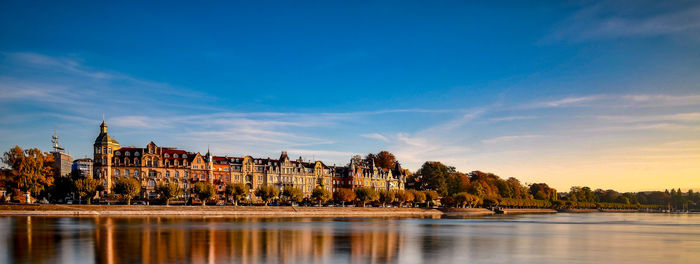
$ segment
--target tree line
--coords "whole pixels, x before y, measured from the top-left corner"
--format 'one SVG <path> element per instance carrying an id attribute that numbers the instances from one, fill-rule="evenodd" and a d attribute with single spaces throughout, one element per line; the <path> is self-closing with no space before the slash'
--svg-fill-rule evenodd
<path id="1" fill-rule="evenodd" d="M 310 197 L 304 197 L 302 190 L 288 185 L 280 191 L 277 187 L 264 185 L 251 191 L 247 185 L 240 183 L 229 183 L 224 188 L 225 202 L 237 205 L 241 202 L 249 204 L 252 193 L 266 205 L 272 202 L 283 204 L 322 204 L 332 203 L 343 205 L 351 203 L 361 206 L 372 204 L 376 206 L 422 206 L 431 207 L 438 204 L 445 207 L 471 207 L 484 206 L 558 208 L 602 208 L 625 209 L 666 208 L 672 210 L 700 210 L 700 195 L 690 190 L 684 193 L 679 189 L 660 191 L 628 193 L 577 186 L 571 187 L 568 193 L 559 193 L 545 183 L 522 184 L 518 179 L 511 177 L 504 179 L 492 173 L 474 171 L 467 173 L 459 172 L 454 167 L 445 165 L 440 162 L 425 162 L 418 171 L 408 177 L 406 185 L 411 189 L 394 191 L 385 190 L 377 191 L 373 188 L 337 189 L 332 193 L 322 187 L 314 189 Z M 92 198 L 104 188 L 98 179 L 88 178 L 76 171 L 64 177 L 54 177 L 53 156 L 36 148 L 23 150 L 18 145 L 3 154 L 2 161 L 8 168 L 0 170 L 0 186 L 5 187 L 8 195 L 18 200 L 25 194 L 55 202 L 69 196 L 77 197 L 80 202 L 90 203 Z M 209 182 L 198 182 L 190 190 L 182 190 L 176 183 L 160 183 L 155 188 L 158 198 L 167 205 L 173 199 L 185 199 L 185 204 L 214 202 L 218 201 L 217 188 Z M 113 188 L 114 193 L 109 198 L 121 199 L 128 204 L 141 193 L 140 181 L 126 177 L 115 180 Z M 397 162 L 396 156 L 387 151 L 352 157 L 355 164 L 392 168 Z"/>

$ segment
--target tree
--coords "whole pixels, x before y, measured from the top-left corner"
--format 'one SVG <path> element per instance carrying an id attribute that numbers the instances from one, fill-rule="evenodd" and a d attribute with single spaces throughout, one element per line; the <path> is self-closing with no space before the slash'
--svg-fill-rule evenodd
<path id="1" fill-rule="evenodd" d="M 96 195 L 97 189 L 100 183 L 99 180 L 91 178 L 83 178 L 75 181 L 74 185 L 77 194 L 81 199 L 83 198 L 87 199 L 87 204 L 91 204 L 91 199 Z"/>
<path id="2" fill-rule="evenodd" d="M 344 208 L 346 202 L 351 202 L 355 200 L 356 198 L 355 191 L 354 193 L 351 189 L 343 188 L 339 188 L 333 194 L 334 200 L 337 202 L 341 202 Z"/>
<path id="3" fill-rule="evenodd" d="M 225 194 L 226 192 L 227 197 L 233 197 L 234 199 L 234 206 L 237 206 L 238 201 L 248 196 L 250 190 L 248 186 L 242 183 L 230 183 L 226 185 Z"/>
<path id="4" fill-rule="evenodd" d="M 413 195 L 414 199 L 413 200 L 414 204 L 422 203 L 425 202 L 426 198 L 426 196 L 424 192 L 417 190 L 409 190 L 409 192 Z"/>
<path id="5" fill-rule="evenodd" d="M 447 191 L 448 195 L 455 194 L 461 192 L 468 192 L 470 185 L 470 181 L 469 177 L 465 174 L 460 172 L 450 173 L 446 181 Z"/>
<path id="6" fill-rule="evenodd" d="M 348 162 L 348 167 L 352 163 L 359 165 L 364 164 L 362 157 L 359 155 L 355 155 L 351 157 L 351 160 L 349 164 Z"/>
<path id="7" fill-rule="evenodd" d="M 425 190 L 424 193 L 426 197 L 427 207 L 430 208 L 432 203 L 437 200 L 439 199 L 439 194 L 436 192 L 432 190 Z"/>
<path id="8" fill-rule="evenodd" d="M 285 186 L 283 189 L 282 195 L 286 197 L 286 199 L 291 203 L 297 202 L 296 203 L 303 201 L 304 197 L 303 192 L 301 189 L 290 186 Z"/>
<path id="9" fill-rule="evenodd" d="M 214 199 L 216 196 L 216 190 L 214 186 L 210 183 L 208 182 L 197 182 L 195 185 L 193 190 L 195 194 L 200 201 L 202 201 L 202 206 L 205 206 L 207 200 Z"/>
<path id="10" fill-rule="evenodd" d="M 367 166 L 371 166 L 373 161 L 375 166 L 383 168 L 392 169 L 394 168 L 396 161 L 396 157 L 391 153 L 387 151 L 383 150 L 378 153 L 374 154 L 370 153 L 366 155 L 363 161 Z"/>
<path id="11" fill-rule="evenodd" d="M 479 204 L 480 200 L 481 199 L 477 196 L 466 192 L 462 192 L 455 195 L 454 198 L 455 202 L 460 206 L 465 207 L 463 206 L 469 205 L 470 207 L 474 207 Z"/>
<path id="12" fill-rule="evenodd" d="M 394 201 L 395 197 L 395 193 L 392 191 L 387 190 L 383 190 L 379 192 L 379 201 L 382 202 L 384 208 L 388 202 L 390 204 Z"/>
<path id="13" fill-rule="evenodd" d="M 416 188 L 420 190 L 433 190 L 437 191 L 440 195 L 448 195 L 447 184 L 447 179 L 451 172 L 455 172 L 453 167 L 446 166 L 439 162 L 425 162 L 422 166 L 416 173 L 417 177 L 420 179 Z"/>
<path id="14" fill-rule="evenodd" d="M 156 187 L 156 191 L 160 196 L 160 198 L 164 200 L 167 206 L 172 198 L 176 197 L 182 194 L 182 191 L 178 184 L 174 183 L 161 183 Z"/>
<path id="15" fill-rule="evenodd" d="M 255 195 L 259 197 L 264 203 L 266 207 L 272 199 L 279 197 L 279 189 L 273 186 L 269 185 L 260 185 L 255 191 Z"/>
<path id="16" fill-rule="evenodd" d="M 530 185 L 530 191 L 532 195 L 533 195 L 535 199 L 545 200 L 549 200 L 554 201 L 558 199 L 557 194 L 555 189 L 551 188 L 545 183 L 535 183 Z M 588 187 L 583 187 L 586 188 Z"/>
<path id="17" fill-rule="evenodd" d="M 69 196 L 73 193 L 75 189 L 74 180 L 68 177 L 59 177 L 55 178 L 53 186 L 49 189 L 53 200 L 57 201 L 61 199 L 64 199 Z"/>
<path id="18" fill-rule="evenodd" d="M 332 194 L 327 190 L 324 188 L 319 186 L 314 189 L 311 196 L 313 200 L 317 201 L 320 207 L 321 204 L 326 202 L 332 198 Z"/>
<path id="19" fill-rule="evenodd" d="M 141 189 L 141 185 L 139 181 L 133 178 L 121 178 L 116 180 L 114 188 L 114 193 L 121 195 L 127 199 L 127 205 L 130 205 L 131 199 L 139 194 Z"/>
<path id="20" fill-rule="evenodd" d="M 8 189 L 17 189 L 25 193 L 32 195 L 37 195 L 53 184 L 53 156 L 47 153 L 42 153 L 38 148 L 23 150 L 18 145 L 3 154 L 2 161 L 11 168 L 7 176 Z"/>
<path id="21" fill-rule="evenodd" d="M 413 201 L 415 197 L 414 196 L 411 192 L 403 190 L 400 190 L 396 192 L 396 199 L 399 203 L 399 207 L 403 207 L 404 202 L 405 203 L 408 203 Z"/>
<path id="22" fill-rule="evenodd" d="M 375 201 L 379 199 L 379 195 L 378 194 L 373 188 L 365 187 L 355 188 L 355 194 L 357 198 L 362 205 L 363 208 L 367 202 L 371 202 Z"/>

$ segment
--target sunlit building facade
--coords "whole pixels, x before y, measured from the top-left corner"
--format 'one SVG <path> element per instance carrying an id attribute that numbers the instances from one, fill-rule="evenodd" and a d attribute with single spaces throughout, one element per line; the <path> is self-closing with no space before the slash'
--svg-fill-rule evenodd
<path id="1" fill-rule="evenodd" d="M 100 126 L 100 133 L 94 143 L 93 175 L 102 181 L 106 194 L 110 194 L 115 181 L 123 177 L 130 177 L 138 180 L 142 187 L 140 198 L 155 198 L 157 195 L 155 190 L 157 185 L 164 182 L 178 184 L 187 195 L 191 187 L 197 182 L 210 182 L 216 187 L 219 197 L 223 199 L 226 183 L 244 183 L 252 190 L 264 185 L 273 185 L 281 190 L 286 186 L 291 186 L 302 190 L 305 197 L 309 197 L 314 189 L 320 187 L 332 192 L 341 185 L 341 179 L 351 188 L 358 186 L 373 187 L 377 189 L 402 189 L 405 178 L 401 173 L 394 175 L 394 170 L 381 168 L 374 166 L 367 167 L 352 163 L 347 167 L 329 167 L 321 161 L 305 161 L 300 157 L 294 160 L 290 159 L 284 150 L 278 159 L 266 158 L 255 158 L 251 156 L 230 157 L 226 156 L 214 156 L 208 151 L 204 155 L 174 148 L 157 146 L 153 141 L 142 148 L 134 147 L 121 147 L 119 143 L 108 134 L 104 120 Z"/>

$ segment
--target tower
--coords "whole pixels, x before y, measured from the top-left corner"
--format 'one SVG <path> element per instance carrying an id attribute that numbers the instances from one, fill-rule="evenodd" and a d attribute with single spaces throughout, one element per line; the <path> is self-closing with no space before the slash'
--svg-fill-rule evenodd
<path id="1" fill-rule="evenodd" d="M 112 172 L 113 152 L 120 148 L 119 143 L 108 135 L 107 130 L 107 126 L 103 120 L 100 126 L 100 132 L 94 143 L 94 157 L 93 161 L 94 163 L 93 167 L 94 171 L 93 175 L 99 179 L 100 179 L 105 188 L 104 188 L 107 194 L 111 193 L 112 183 Z"/>

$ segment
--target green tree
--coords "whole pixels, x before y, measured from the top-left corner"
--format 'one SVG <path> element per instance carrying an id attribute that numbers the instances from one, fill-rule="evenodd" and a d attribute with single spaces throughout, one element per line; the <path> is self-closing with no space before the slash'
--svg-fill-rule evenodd
<path id="1" fill-rule="evenodd" d="M 425 190 L 424 193 L 426 197 L 427 207 L 430 208 L 432 203 L 440 198 L 438 193 L 432 190 Z"/>
<path id="2" fill-rule="evenodd" d="M 304 197 L 303 192 L 301 189 L 290 186 L 285 186 L 283 189 L 282 194 L 291 204 L 296 203 L 303 201 Z"/>
<path id="3" fill-rule="evenodd" d="M 160 183 L 156 188 L 156 192 L 159 194 L 160 198 L 164 200 L 166 205 L 167 206 L 172 198 L 176 197 L 182 194 L 182 191 L 178 184 L 174 183 L 167 183 L 163 182 L 165 183 Z"/>
<path id="4" fill-rule="evenodd" d="M 311 196 L 313 200 L 317 201 L 320 207 L 321 204 L 326 202 L 332 198 L 332 194 L 327 190 L 324 188 L 319 186 L 314 189 Z"/>
<path id="5" fill-rule="evenodd" d="M 114 192 L 122 196 L 127 200 L 127 204 L 130 205 L 132 199 L 140 193 L 141 189 L 141 185 L 139 181 L 133 178 L 121 178 L 116 180 L 114 187 Z"/>
<path id="6" fill-rule="evenodd" d="M 100 183 L 99 180 L 90 178 L 83 178 L 77 180 L 74 182 L 75 188 L 77 194 L 81 199 L 84 198 L 87 200 L 87 204 L 91 204 L 91 199 L 96 195 L 97 189 Z"/>
<path id="7" fill-rule="evenodd" d="M 357 198 L 362 205 L 362 207 L 365 207 L 366 203 L 375 201 L 379 199 L 379 195 L 373 188 L 365 187 L 355 188 L 355 194 Z"/>
<path id="8" fill-rule="evenodd" d="M 269 185 L 260 185 L 255 191 L 255 195 L 258 196 L 264 203 L 266 207 L 270 201 L 278 197 L 279 195 L 279 189 L 273 186 Z"/>
<path id="9" fill-rule="evenodd" d="M 356 198 L 355 192 L 350 189 L 344 188 L 339 188 L 333 193 L 334 201 L 342 203 L 342 206 L 345 207 L 345 203 L 348 202 L 353 202 Z"/>
<path id="10" fill-rule="evenodd" d="M 437 191 L 440 195 L 448 195 L 447 184 L 447 179 L 450 174 L 451 173 L 455 172 L 454 168 L 446 166 L 439 162 L 425 162 L 420 169 L 416 172 L 416 176 L 419 180 L 416 181 L 417 185 L 416 188 L 420 190 L 433 190 Z"/>
<path id="11" fill-rule="evenodd" d="M 395 193 L 393 191 L 385 190 L 381 190 L 379 193 L 379 201 L 382 202 L 384 208 L 388 202 L 390 204 L 394 201 L 395 197 Z"/>
<path id="12" fill-rule="evenodd" d="M 27 193 L 36 197 L 43 191 L 52 185 L 54 180 L 53 161 L 53 155 L 46 153 L 42 153 L 38 148 L 23 150 L 18 145 L 3 154 L 2 161 L 11 168 L 7 176 L 6 183 L 9 190 L 16 189 L 22 192 Z"/>
<path id="13" fill-rule="evenodd" d="M 214 199 L 216 196 L 216 190 L 214 186 L 210 183 L 208 182 L 197 182 L 194 186 L 193 190 L 198 199 L 202 202 L 202 206 L 206 206 L 206 201 L 209 200 Z"/>
<path id="14" fill-rule="evenodd" d="M 225 194 L 226 192 L 227 197 L 233 197 L 234 202 L 234 206 L 237 206 L 238 202 L 239 201 L 248 196 L 250 190 L 248 186 L 242 183 L 230 183 L 226 185 Z"/>

